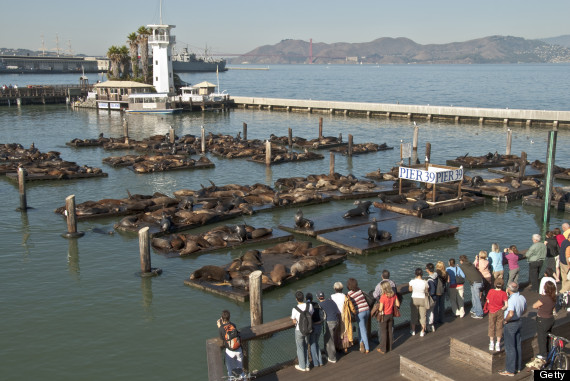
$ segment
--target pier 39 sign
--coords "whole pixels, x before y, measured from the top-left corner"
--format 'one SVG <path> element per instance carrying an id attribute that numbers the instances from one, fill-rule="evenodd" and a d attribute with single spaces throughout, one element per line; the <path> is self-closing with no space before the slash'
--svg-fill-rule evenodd
<path id="1" fill-rule="evenodd" d="M 458 181 L 463 180 L 463 167 L 458 168 L 429 165 L 428 170 L 418 169 L 420 168 L 399 167 L 399 178 L 403 179 L 434 184 Z"/>

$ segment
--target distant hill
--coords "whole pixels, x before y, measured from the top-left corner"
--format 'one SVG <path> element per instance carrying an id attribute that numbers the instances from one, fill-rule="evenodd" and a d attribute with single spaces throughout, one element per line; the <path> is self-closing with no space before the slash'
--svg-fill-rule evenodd
<path id="1" fill-rule="evenodd" d="M 540 39 L 540 40 L 552 45 L 559 45 L 568 48 L 570 48 L 570 35 L 564 35 L 556 37 L 544 38 Z"/>
<path id="2" fill-rule="evenodd" d="M 505 36 L 491 36 L 463 42 L 456 42 L 445 44 L 435 44 L 421 45 L 407 38 L 380 38 L 370 42 L 362 43 L 313 43 L 313 63 L 350 64 L 362 63 L 367 64 L 405 64 L 409 63 L 428 64 L 434 64 L 451 63 L 455 64 L 484 63 L 531 63 L 570 62 L 570 49 L 537 40 L 528 40 L 519 37 Z M 300 40 L 283 40 L 277 44 L 261 46 L 231 61 L 235 63 L 247 62 L 257 64 L 294 64 L 309 63 L 309 42 Z"/>

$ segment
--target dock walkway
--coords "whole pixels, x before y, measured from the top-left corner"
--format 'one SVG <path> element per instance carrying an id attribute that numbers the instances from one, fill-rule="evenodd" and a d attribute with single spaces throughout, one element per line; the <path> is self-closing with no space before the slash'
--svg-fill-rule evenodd
<path id="1" fill-rule="evenodd" d="M 401 117 L 411 119 L 421 119 L 430 121 L 434 119 L 452 120 L 456 122 L 464 121 L 477 121 L 481 123 L 502 123 L 506 125 L 510 123 L 531 125 L 538 124 L 570 127 L 570 111 L 531 110 L 515 109 L 503 109 L 464 107 L 392 104 L 379 103 L 302 100 L 292 99 L 232 96 L 233 103 L 239 108 L 256 108 L 262 110 L 272 110 L 316 112 L 335 114 L 395 117 Z"/>

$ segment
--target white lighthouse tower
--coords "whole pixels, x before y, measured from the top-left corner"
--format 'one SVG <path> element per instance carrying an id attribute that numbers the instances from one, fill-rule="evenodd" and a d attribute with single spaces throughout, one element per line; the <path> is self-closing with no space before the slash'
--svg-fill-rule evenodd
<path id="1" fill-rule="evenodd" d="M 153 75 L 153 85 L 158 93 L 167 93 L 170 95 L 174 95 L 175 91 L 174 85 L 171 52 L 171 44 L 175 44 L 175 36 L 171 35 L 171 29 L 175 27 L 175 25 L 166 25 L 162 24 L 162 15 L 161 18 L 161 25 L 148 25 L 148 27 L 152 33 L 149 37 L 148 44 L 152 47 Z"/>

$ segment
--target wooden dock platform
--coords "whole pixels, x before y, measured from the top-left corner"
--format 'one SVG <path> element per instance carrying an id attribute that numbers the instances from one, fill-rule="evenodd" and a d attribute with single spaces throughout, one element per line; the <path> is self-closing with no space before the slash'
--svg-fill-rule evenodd
<path id="1" fill-rule="evenodd" d="M 454 212 L 477 206 L 484 205 L 484 198 L 475 196 L 463 196 L 461 200 L 456 199 L 435 203 L 426 209 L 418 210 L 413 210 L 414 201 L 412 200 L 405 204 L 399 204 L 375 202 L 374 206 L 381 209 L 421 218 L 427 218 Z"/>
<path id="2" fill-rule="evenodd" d="M 462 185 L 462 192 L 469 192 L 476 195 L 481 196 L 491 197 L 496 200 L 502 202 L 507 202 L 520 199 L 524 196 L 530 195 L 538 189 L 537 187 L 521 184 L 519 188 L 513 188 L 509 183 L 499 183 L 501 184 L 487 185 L 483 185 L 478 187 L 474 187 L 469 185 Z"/>
<path id="3" fill-rule="evenodd" d="M 368 225 L 361 225 L 347 229 L 334 231 L 317 235 L 316 238 L 320 241 L 345 250 L 351 253 L 360 255 L 389 250 L 395 248 L 433 240 L 441 237 L 453 235 L 458 231 L 458 227 L 430 220 L 409 216 L 403 216 L 400 218 L 386 219 L 378 223 L 378 229 L 390 232 L 392 236 L 391 240 L 370 242 L 368 239 Z"/>
<path id="4" fill-rule="evenodd" d="M 523 202 L 522 200 L 523 205 L 527 205 L 542 208 L 544 207 L 544 200 L 539 198 L 535 195 L 529 195 L 523 197 Z M 551 203 L 551 207 L 559 211 L 564 211 L 562 212 L 570 213 L 570 203 L 560 201 L 552 200 Z"/>

